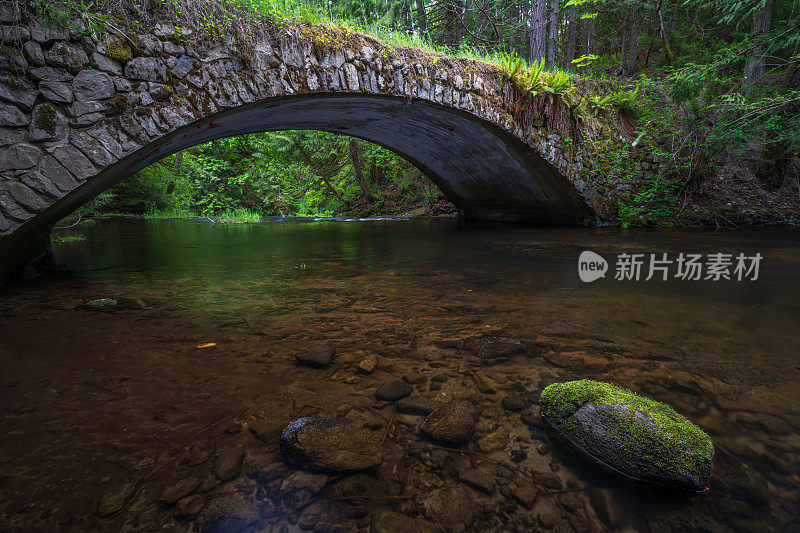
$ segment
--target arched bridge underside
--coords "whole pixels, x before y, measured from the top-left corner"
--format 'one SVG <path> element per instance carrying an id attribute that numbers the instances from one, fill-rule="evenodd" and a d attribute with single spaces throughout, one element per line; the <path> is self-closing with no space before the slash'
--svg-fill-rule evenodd
<path id="1" fill-rule="evenodd" d="M 296 30 L 267 30 L 246 65 L 222 45 L 194 45 L 173 41 L 169 31 L 137 36 L 107 36 L 98 43 L 75 32 L 48 29 L 33 19 L 4 27 L 22 46 L 18 57 L 7 52 L 0 69 L 0 279 L 43 252 L 51 227 L 59 220 L 127 176 L 164 157 L 200 143 L 227 136 L 265 131 L 311 129 L 347 134 L 379 144 L 402 155 L 426 172 L 467 218 L 498 220 L 517 220 L 551 224 L 583 224 L 593 212 L 575 185 L 581 170 L 580 160 L 568 157 L 542 130 L 526 131 L 513 125 L 488 65 L 460 60 L 392 57 L 393 50 L 362 36 L 352 37 L 337 50 L 320 50 L 320 44 Z"/>

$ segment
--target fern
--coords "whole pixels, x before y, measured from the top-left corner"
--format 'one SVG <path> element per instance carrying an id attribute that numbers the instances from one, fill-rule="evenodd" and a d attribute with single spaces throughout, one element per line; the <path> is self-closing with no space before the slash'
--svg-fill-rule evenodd
<path id="1" fill-rule="evenodd" d="M 568 74 L 564 72 L 554 72 L 556 73 L 545 72 L 542 76 L 542 80 L 543 84 L 551 89 L 553 96 L 563 98 L 570 89 L 572 85 L 571 80 Z"/>
<path id="2" fill-rule="evenodd" d="M 617 108 L 619 112 L 627 115 L 632 118 L 635 118 L 638 114 L 638 108 L 635 102 L 638 94 L 639 86 L 634 89 L 627 91 L 621 91 L 611 95 L 613 106 Z"/>
<path id="3" fill-rule="evenodd" d="M 499 62 L 501 70 L 504 77 L 509 80 L 514 80 L 516 76 L 522 67 L 522 60 L 515 50 L 510 53 L 501 52 Z"/>

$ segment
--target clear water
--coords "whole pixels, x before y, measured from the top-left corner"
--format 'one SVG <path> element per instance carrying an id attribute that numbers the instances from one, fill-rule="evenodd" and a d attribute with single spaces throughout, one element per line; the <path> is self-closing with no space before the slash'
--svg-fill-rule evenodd
<path id="1" fill-rule="evenodd" d="M 795 231 L 635 231 L 459 225 L 452 221 L 420 220 L 324 221 L 274 221 L 262 224 L 215 224 L 181 221 L 105 220 L 81 229 L 88 240 L 55 246 L 56 260 L 74 268 L 73 275 L 44 275 L 0 291 L 0 343 L 5 435 L 0 437 L 6 495 L 0 505 L 7 526 L 131 529 L 175 519 L 155 501 L 161 486 L 187 474 L 172 466 L 170 450 L 223 416 L 245 423 L 254 416 L 287 423 L 298 416 L 343 414 L 373 424 L 380 439 L 387 421 L 395 421 L 386 438 L 394 462 L 374 474 L 378 499 L 339 503 L 364 509 L 341 523 L 363 528 L 380 508 L 436 521 L 420 502 L 433 488 L 455 482 L 470 465 L 493 471 L 501 461 L 519 467 L 510 480 L 499 475 L 493 495 L 472 492 L 477 511 L 467 530 L 527 530 L 549 526 L 559 530 L 800 530 L 800 357 L 800 235 Z M 669 404 L 708 431 L 717 447 L 710 492 L 694 498 L 663 497 L 623 483 L 562 450 L 545 433 L 500 407 L 500 397 L 515 391 L 536 395 L 547 383 L 580 377 L 610 381 Z M 511 432 L 505 448 L 487 455 L 463 454 L 455 467 L 418 460 L 402 452 L 415 442 L 419 416 L 391 415 L 371 394 L 384 378 L 441 373 L 450 376 L 437 390 L 428 379 L 414 386 L 420 396 L 468 397 L 483 410 L 476 436 L 501 428 Z M 612 261 L 618 253 L 762 253 L 758 281 L 616 281 L 612 267 L 606 278 L 587 284 L 578 279 L 577 260 L 582 250 L 592 250 Z M 145 477 L 143 493 L 123 512 L 102 521 L 94 516 L 97 497 L 109 480 L 138 471 L 136 464 L 147 460 L 171 465 Z M 449 341 L 475 335 L 498 335 L 523 343 L 528 353 L 488 363 Z M 541 494 L 528 510 L 502 489 L 533 472 L 557 476 L 562 488 Z M 148 309 L 108 314 L 72 310 L 76 303 L 113 295 L 142 298 Z M 294 352 L 322 341 L 337 347 L 333 366 L 311 371 L 294 364 Z M 251 458 L 261 449 L 276 458 L 276 443 L 259 443 L 247 432 L 226 435 L 223 424 L 204 433 L 218 446 L 243 441 Z M 374 375 L 358 374 L 354 364 L 370 352 L 381 358 Z M 481 393 L 469 377 L 474 370 L 492 378 L 498 392 Z M 307 510 L 292 516 L 272 513 L 269 524 L 290 524 Z M 317 498 L 332 498 L 342 481 L 335 478 Z M 242 477 L 233 488 L 223 484 L 214 491 L 249 490 Z M 527 454 L 519 463 L 511 463 L 514 450 Z M 343 381 L 356 374 L 358 385 Z"/>

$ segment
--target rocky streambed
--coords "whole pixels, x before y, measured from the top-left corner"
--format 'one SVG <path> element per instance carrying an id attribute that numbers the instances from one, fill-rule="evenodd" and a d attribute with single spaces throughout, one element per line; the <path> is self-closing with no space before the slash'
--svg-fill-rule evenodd
<path id="1" fill-rule="evenodd" d="M 768 357 L 784 350 L 792 328 L 766 330 L 756 318 L 744 329 L 734 325 L 751 314 L 724 313 L 725 305 L 685 308 L 682 299 L 664 296 L 658 302 L 630 292 L 612 301 L 607 293 L 537 292 L 530 300 L 521 275 L 486 277 L 483 269 L 431 267 L 415 269 L 377 262 L 371 275 L 359 255 L 357 269 L 331 258 L 279 278 L 218 278 L 196 266 L 161 269 L 131 265 L 100 279 L 43 275 L 0 294 L 0 411 L 4 432 L 0 437 L 0 530 L 75 531 L 577 531 L 798 530 L 800 429 L 795 361 Z M 715 452 L 708 490 L 696 495 L 659 492 L 603 470 L 564 447 L 548 428 L 548 387 L 584 378 L 615 384 L 669 405 L 712 437 Z M 579 401 L 557 424 L 588 417 Z M 735 360 L 731 346 L 756 356 Z"/>

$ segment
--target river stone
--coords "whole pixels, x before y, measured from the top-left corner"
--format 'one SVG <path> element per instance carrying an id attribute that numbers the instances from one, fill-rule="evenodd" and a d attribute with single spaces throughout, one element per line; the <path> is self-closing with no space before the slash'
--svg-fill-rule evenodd
<path id="1" fill-rule="evenodd" d="M 133 480 L 125 480 L 111 487 L 100 499 L 98 503 L 98 514 L 101 516 L 107 516 L 115 513 L 121 510 L 133 495 L 136 488 L 136 482 Z"/>
<path id="2" fill-rule="evenodd" d="M 378 443 L 370 432 L 351 420 L 344 418 L 312 417 L 304 417 L 291 422 L 282 433 L 280 439 L 280 447 L 285 458 L 299 465 L 324 471 L 348 471 L 365 469 L 381 464 L 383 456 Z"/>
<path id="3" fill-rule="evenodd" d="M 658 487 L 698 492 L 708 487 L 711 472 L 714 450 L 711 439 L 705 432 L 665 404 L 639 396 L 632 392 L 611 384 L 584 379 L 575 381 L 553 384 L 544 389 L 540 401 L 542 416 L 549 427 L 555 430 L 556 435 L 584 456 L 627 477 Z"/>
<path id="4" fill-rule="evenodd" d="M 386 381 L 376 389 L 375 396 L 379 399 L 390 402 L 394 402 L 407 397 L 413 392 L 413 389 L 408 385 L 402 381 L 398 380 Z"/>
<path id="5" fill-rule="evenodd" d="M 243 446 L 236 446 L 219 452 L 216 458 L 214 468 L 214 473 L 219 480 L 223 482 L 231 480 L 235 478 L 241 473 L 243 461 L 245 454 L 245 450 Z"/>
<path id="6" fill-rule="evenodd" d="M 244 530 L 259 519 L 259 508 L 256 502 L 241 493 L 234 494 L 220 497 L 212 501 L 204 511 L 200 519 L 200 531 L 204 533 L 225 533 L 238 532 Z"/>
<path id="7" fill-rule="evenodd" d="M 495 486 L 495 481 L 493 476 L 487 472 L 476 468 L 472 468 L 461 473 L 460 476 L 461 481 L 471 486 L 488 494 L 492 494 Z"/>
<path id="8" fill-rule="evenodd" d="M 470 402 L 463 400 L 454 400 L 439 407 L 426 417 L 420 427 L 422 432 L 435 440 L 455 444 L 463 442 L 470 438 L 475 428 L 474 409 Z"/>
<path id="9" fill-rule="evenodd" d="M 187 496 L 197 489 L 201 482 L 195 477 L 187 477 L 168 487 L 163 490 L 158 501 L 169 504 L 174 504 L 179 500 Z"/>
<path id="10" fill-rule="evenodd" d="M 378 363 L 378 357 L 374 354 L 369 354 L 368 356 L 358 363 L 358 369 L 366 373 L 371 373 L 376 367 Z"/>
<path id="11" fill-rule="evenodd" d="M 438 523 L 449 531 L 461 531 L 468 530 L 473 520 L 475 509 L 475 502 L 470 490 L 459 484 L 453 484 L 432 491 L 423 499 L 422 504 L 428 519 Z"/>
<path id="12" fill-rule="evenodd" d="M 392 511 L 379 511 L 372 517 L 370 525 L 369 533 L 392 533 L 405 532 L 426 533 L 435 533 L 441 530 L 435 526 L 421 519 L 414 518 Z"/>
<path id="13" fill-rule="evenodd" d="M 503 427 L 482 437 L 477 440 L 476 444 L 479 450 L 483 452 L 488 453 L 503 449 L 506 445 L 509 439 L 509 433 L 508 429 Z"/>
<path id="14" fill-rule="evenodd" d="M 174 515 L 179 518 L 191 518 L 197 515 L 202 510 L 203 502 L 202 496 L 198 495 L 192 495 L 179 500 L 177 503 L 174 510 Z"/>
<path id="15" fill-rule="evenodd" d="M 332 358 L 335 353 L 335 349 L 331 346 L 323 344 L 318 344 L 297 353 L 295 357 L 300 362 L 309 366 L 324 367 L 331 363 Z"/>

